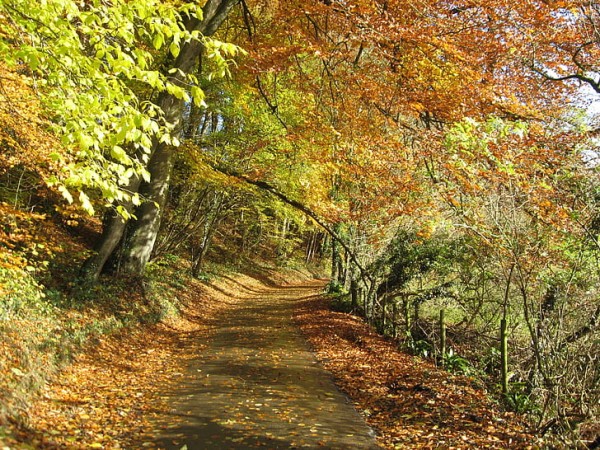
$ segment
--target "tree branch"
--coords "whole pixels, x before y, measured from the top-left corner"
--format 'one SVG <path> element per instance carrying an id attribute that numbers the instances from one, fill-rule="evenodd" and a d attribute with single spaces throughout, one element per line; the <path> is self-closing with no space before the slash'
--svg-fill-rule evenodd
<path id="1" fill-rule="evenodd" d="M 359 270 L 363 279 L 372 283 L 373 279 L 366 269 L 362 265 L 359 261 L 357 256 L 352 250 L 337 234 L 326 222 L 313 211 L 305 205 L 289 197 L 281 192 L 275 187 L 265 181 L 253 180 L 242 174 L 232 170 L 220 167 L 211 166 L 213 169 L 223 174 L 245 182 L 269 193 L 285 203 L 300 211 L 310 217 L 332 237 L 337 242 L 342 246 Z"/>
<path id="2" fill-rule="evenodd" d="M 534 72 L 541 76 L 550 81 L 559 81 L 578 80 L 589 85 L 596 93 L 600 93 L 600 82 L 595 80 L 580 73 L 562 76 L 555 76 L 551 75 L 545 71 L 537 68 L 531 63 L 530 67 Z"/>
<path id="3" fill-rule="evenodd" d="M 256 84 L 258 91 L 263 99 L 265 101 L 271 112 L 277 119 L 285 129 L 289 131 L 288 125 L 285 122 L 280 116 L 278 110 L 278 105 L 273 103 L 269 98 L 263 87 L 260 77 L 257 74 L 256 79 Z"/>
<path id="4" fill-rule="evenodd" d="M 241 6 L 242 4 L 244 23 L 246 28 L 251 41 L 255 33 L 256 27 L 255 20 L 245 0 L 241 0 Z"/>
<path id="5" fill-rule="evenodd" d="M 600 324 L 600 306 L 598 306 L 590 318 L 587 324 L 572 333 L 563 340 L 560 346 L 561 349 L 568 344 L 575 342 L 581 338 L 597 329 Z"/>

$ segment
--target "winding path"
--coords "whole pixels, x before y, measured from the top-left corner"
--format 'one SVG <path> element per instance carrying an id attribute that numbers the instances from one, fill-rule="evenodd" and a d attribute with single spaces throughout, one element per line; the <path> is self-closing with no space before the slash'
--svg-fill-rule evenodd
<path id="1" fill-rule="evenodd" d="M 169 393 L 167 401 L 171 409 L 169 415 L 163 418 L 162 426 L 165 430 L 156 443 L 168 449 L 181 449 L 185 444 L 188 450 L 201 449 L 246 449 L 255 447 L 273 449 L 316 448 L 343 449 L 378 449 L 373 434 L 348 400 L 335 386 L 330 375 L 318 364 L 292 320 L 295 302 L 318 294 L 322 289 L 322 283 L 316 281 L 297 285 L 256 289 L 240 284 L 241 295 L 211 324 L 213 331 L 208 342 L 202 342 L 206 347 L 190 365 L 176 389 Z"/>

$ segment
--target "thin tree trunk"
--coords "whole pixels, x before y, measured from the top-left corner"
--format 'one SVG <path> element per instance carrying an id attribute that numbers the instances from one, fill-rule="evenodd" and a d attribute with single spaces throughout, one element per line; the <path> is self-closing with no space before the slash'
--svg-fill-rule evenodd
<path id="1" fill-rule="evenodd" d="M 384 296 L 381 303 L 381 334 L 385 336 L 388 333 L 386 332 L 389 322 L 388 317 L 387 312 L 388 314 L 388 296 Z"/>
<path id="2" fill-rule="evenodd" d="M 315 249 L 316 239 L 316 232 L 312 231 L 311 233 L 310 231 L 310 236 L 306 246 L 305 261 L 306 265 L 312 261 Z"/>
<path id="3" fill-rule="evenodd" d="M 338 282 L 338 278 L 339 276 L 338 272 L 339 268 L 338 261 L 339 257 L 338 242 L 333 238 L 331 248 L 331 280 L 334 282 Z M 333 228 L 337 231 L 337 227 Z"/>
<path id="4" fill-rule="evenodd" d="M 197 279 L 203 267 L 204 259 L 211 245 L 213 236 L 217 229 L 217 224 L 214 222 L 204 238 L 201 246 L 198 250 L 193 260 L 192 269 L 192 276 Z"/>
<path id="5" fill-rule="evenodd" d="M 351 292 L 351 307 L 353 312 L 357 310 L 358 308 L 359 298 L 359 293 L 358 284 L 357 280 L 353 278 L 351 281 L 350 294 Z"/>
<path id="6" fill-rule="evenodd" d="M 365 317 L 368 323 L 371 324 L 373 323 L 375 308 L 377 301 L 377 286 L 375 282 L 372 282 L 370 285 L 365 297 Z"/>
<path id="7" fill-rule="evenodd" d="M 442 365 L 444 365 L 444 361 L 446 354 L 446 333 L 445 314 L 445 310 L 441 309 L 439 313 L 439 322 L 440 344 L 440 360 Z"/>
<path id="8" fill-rule="evenodd" d="M 343 259 L 344 260 L 340 259 L 340 263 L 342 264 L 341 273 L 342 273 L 342 277 L 340 280 L 340 284 L 345 288 L 343 289 L 347 289 L 349 288 L 350 280 L 350 267 L 351 261 L 348 252 L 346 252 Z"/>
<path id="9" fill-rule="evenodd" d="M 507 332 L 507 322 L 504 317 L 501 321 L 501 343 L 500 347 L 501 359 L 501 382 L 502 392 L 504 395 L 508 394 L 508 355 Z"/>
<path id="10" fill-rule="evenodd" d="M 398 324 L 398 304 L 396 298 L 394 298 L 392 304 L 392 336 L 395 340 L 398 336 L 398 330 L 397 328 Z"/>
<path id="11" fill-rule="evenodd" d="M 411 344 L 414 340 L 413 325 L 414 323 L 411 317 L 411 306 L 409 298 L 406 295 L 403 299 L 403 308 L 405 327 L 405 337 Z"/>
<path id="12" fill-rule="evenodd" d="M 155 246 L 153 253 L 153 257 L 167 253 L 176 251 L 183 243 L 187 242 L 191 235 L 197 231 L 203 224 L 206 218 L 201 219 L 200 217 L 205 214 L 204 208 L 205 200 L 209 194 L 209 188 L 204 188 L 199 196 L 194 199 L 192 205 L 185 214 L 185 221 L 181 224 L 174 222 L 165 228 L 164 225 L 160 234 L 161 239 Z"/>
<path id="13" fill-rule="evenodd" d="M 212 214 L 212 216 L 205 221 L 203 233 L 200 245 L 192 259 L 192 276 L 197 279 L 203 266 L 204 259 L 212 242 L 213 237 L 226 214 L 221 214 L 224 204 L 223 196 L 217 199 L 215 210 Z"/>

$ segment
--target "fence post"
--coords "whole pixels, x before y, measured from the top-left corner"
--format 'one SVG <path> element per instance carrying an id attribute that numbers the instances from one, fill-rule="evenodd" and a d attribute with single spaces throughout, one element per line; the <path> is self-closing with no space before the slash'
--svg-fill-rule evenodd
<path id="1" fill-rule="evenodd" d="M 398 337 L 397 323 L 398 321 L 398 306 L 397 301 L 394 297 L 394 300 L 392 304 L 392 315 L 393 319 L 392 328 L 392 335 L 394 339 Z"/>
<path id="2" fill-rule="evenodd" d="M 507 340 L 507 323 L 506 319 L 501 319 L 501 346 L 500 350 L 501 356 L 501 385 L 503 394 L 508 394 L 508 363 Z"/>
<path id="3" fill-rule="evenodd" d="M 446 337 L 445 314 L 445 310 L 441 308 L 439 318 L 440 345 L 440 351 L 442 364 L 444 364 L 444 358 L 446 354 Z"/>
<path id="4" fill-rule="evenodd" d="M 382 329 L 381 334 L 385 336 L 386 334 L 386 329 L 388 324 L 387 311 L 388 303 L 388 299 L 387 295 L 385 295 L 382 300 L 382 305 L 381 303 L 382 311 L 381 325 Z"/>

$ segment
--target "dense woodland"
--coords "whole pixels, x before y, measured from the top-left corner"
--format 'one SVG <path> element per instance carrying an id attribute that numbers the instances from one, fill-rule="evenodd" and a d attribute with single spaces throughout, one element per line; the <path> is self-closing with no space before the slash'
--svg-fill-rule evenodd
<path id="1" fill-rule="evenodd" d="M 600 185 L 594 102 L 600 101 L 600 2 L 578 0 L 406 1 L 398 0 L 210 0 L 203 2 L 180 0 L 0 0 L 0 327 L 5 353 L 0 368 L 5 374 L 0 386 L 12 391 L 24 388 L 24 373 L 46 356 L 40 348 L 61 349 L 62 331 L 41 330 L 40 323 L 55 325 L 65 303 L 79 302 L 79 310 L 122 283 L 144 283 L 161 266 L 173 264 L 201 279 L 213 261 L 243 262 L 256 254 L 281 264 L 319 264 L 327 268 L 337 307 L 360 315 L 381 333 L 394 338 L 408 351 L 434 360 L 441 366 L 485 381 L 489 392 L 504 407 L 527 415 L 532 430 L 557 446 L 600 445 Z M 39 355 L 20 359 L 19 333 L 28 333 Z M 20 396 L 5 396 L 0 415 L 16 415 L 22 406 Z M 85 334 L 76 317 L 67 317 L 71 333 Z"/>

